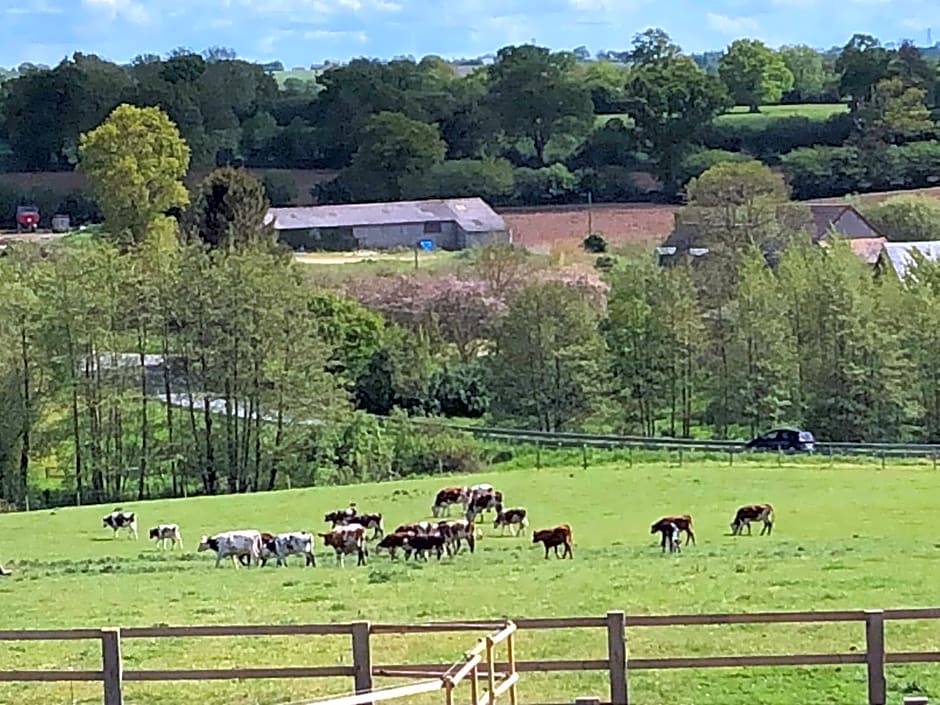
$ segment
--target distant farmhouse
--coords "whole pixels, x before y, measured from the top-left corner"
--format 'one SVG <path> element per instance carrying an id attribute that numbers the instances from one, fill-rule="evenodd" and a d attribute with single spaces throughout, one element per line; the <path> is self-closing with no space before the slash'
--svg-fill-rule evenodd
<path id="1" fill-rule="evenodd" d="M 882 275 L 889 272 L 893 272 L 902 280 L 919 260 L 934 262 L 940 259 L 940 242 L 932 241 L 924 242 L 901 242 L 884 244 L 875 263 L 875 270 L 877 274 Z"/>
<path id="2" fill-rule="evenodd" d="M 812 242 L 818 244 L 824 243 L 826 239 L 833 236 L 849 239 L 852 250 L 872 266 L 878 258 L 886 240 L 864 217 L 854 206 L 843 204 L 813 204 L 807 206 L 810 216 L 809 229 Z M 690 220 L 680 211 L 675 217 L 674 229 L 662 244 L 656 251 L 658 262 L 662 265 L 668 265 L 684 259 L 694 259 L 708 254 L 708 249 L 700 243 L 700 233 L 696 223 Z"/>
<path id="3" fill-rule="evenodd" d="M 511 235 L 503 219 L 481 198 L 454 199 L 301 207 L 271 208 L 265 222 L 272 223 L 279 239 L 295 250 L 349 251 L 363 249 L 381 249 L 414 248 L 456 250 L 494 242 L 510 242 Z"/>

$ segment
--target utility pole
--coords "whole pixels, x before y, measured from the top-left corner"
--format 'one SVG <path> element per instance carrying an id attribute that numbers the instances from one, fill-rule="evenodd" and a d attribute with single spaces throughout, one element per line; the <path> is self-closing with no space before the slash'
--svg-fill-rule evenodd
<path id="1" fill-rule="evenodd" d="M 587 204 L 588 202 L 588 224 L 587 235 L 593 234 L 593 229 L 592 204 L 593 202 L 592 191 L 588 191 L 587 197 L 588 199 Z"/>

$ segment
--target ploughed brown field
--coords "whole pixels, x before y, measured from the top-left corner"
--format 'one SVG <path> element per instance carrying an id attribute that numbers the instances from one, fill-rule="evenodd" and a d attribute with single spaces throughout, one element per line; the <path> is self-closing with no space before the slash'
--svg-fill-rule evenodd
<path id="1" fill-rule="evenodd" d="M 654 244 L 660 242 L 671 232 L 677 206 L 653 204 L 603 204 L 594 206 L 589 210 L 585 205 L 532 208 L 499 209 L 500 214 L 512 231 L 515 242 L 536 250 L 550 248 L 554 245 L 565 243 L 579 243 L 591 231 L 602 234 L 611 245 L 618 246 L 633 244 Z"/>

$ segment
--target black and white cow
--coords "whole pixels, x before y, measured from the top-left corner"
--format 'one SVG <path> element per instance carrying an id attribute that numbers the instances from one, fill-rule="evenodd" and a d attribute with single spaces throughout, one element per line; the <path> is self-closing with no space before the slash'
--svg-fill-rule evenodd
<path id="1" fill-rule="evenodd" d="M 237 530 L 220 533 L 212 536 L 202 536 L 196 551 L 201 552 L 211 550 L 216 553 L 216 567 L 219 567 L 223 558 L 231 558 L 234 566 L 239 567 L 239 558 L 248 556 L 248 564 L 260 562 L 262 543 L 261 531 L 253 530 Z"/>
<path id="2" fill-rule="evenodd" d="M 164 550 L 169 547 L 171 549 L 178 547 L 183 551 L 183 544 L 179 527 L 177 524 L 161 524 L 154 527 L 149 530 L 149 539 L 156 539 L 159 549 Z"/>
<path id="3" fill-rule="evenodd" d="M 262 542 L 261 563 L 263 567 L 271 557 L 275 557 L 278 566 L 286 565 L 286 558 L 291 555 L 303 556 L 305 560 L 305 566 L 316 566 L 315 557 L 313 546 L 314 541 L 313 534 L 297 531 L 278 534 L 273 536 L 262 534 Z"/>
<path id="4" fill-rule="evenodd" d="M 113 538 L 116 538 L 119 530 L 124 529 L 128 531 L 129 537 L 132 536 L 135 540 L 138 538 L 136 514 L 133 512 L 128 512 L 116 510 L 103 517 L 103 527 L 113 529 Z"/>

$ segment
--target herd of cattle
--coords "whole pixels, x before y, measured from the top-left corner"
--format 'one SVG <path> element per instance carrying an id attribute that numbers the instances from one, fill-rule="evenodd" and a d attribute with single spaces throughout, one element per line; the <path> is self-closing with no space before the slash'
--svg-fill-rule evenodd
<path id="1" fill-rule="evenodd" d="M 427 560 L 431 554 L 440 560 L 443 555 L 456 556 L 465 547 L 472 554 L 482 531 L 479 521 L 486 512 L 493 512 L 493 527 L 517 537 L 528 527 L 527 510 L 522 507 L 503 508 L 503 493 L 486 483 L 469 487 L 447 487 L 437 492 L 431 509 L 434 520 L 402 524 L 390 533 L 385 533 L 382 513 L 360 513 L 354 505 L 328 513 L 323 517 L 331 529 L 316 534 L 326 547 L 333 550 L 338 564 L 343 567 L 345 555 L 357 555 L 357 565 L 366 565 L 369 541 L 375 542 L 375 554 L 385 550 L 393 561 L 402 552 L 406 559 Z M 315 566 L 314 534 L 304 531 L 271 534 L 254 529 L 240 529 L 202 536 L 197 546 L 197 552 L 212 551 L 216 556 L 216 568 L 228 557 L 235 566 L 266 565 L 272 558 L 282 567 L 289 556 L 301 556 L 306 566 Z M 660 533 L 662 551 L 679 552 L 684 533 L 686 543 L 695 544 L 692 516 L 686 514 L 662 517 L 651 525 L 651 534 Z M 573 558 L 571 528 L 567 523 L 533 531 L 532 544 L 543 544 L 546 560 L 553 549 L 556 558 Z M 772 533 L 775 512 L 769 503 L 740 506 L 731 524 L 732 534 L 751 533 L 751 522 L 762 522 L 761 535 Z M 149 536 L 162 549 L 184 548 L 179 525 L 167 523 L 149 529 Z M 122 529 L 137 539 L 137 515 L 133 512 L 115 510 L 103 518 L 103 526 L 112 529 L 115 538 Z M 462 508 L 463 518 L 448 519 L 452 509 L 456 504 Z"/>

